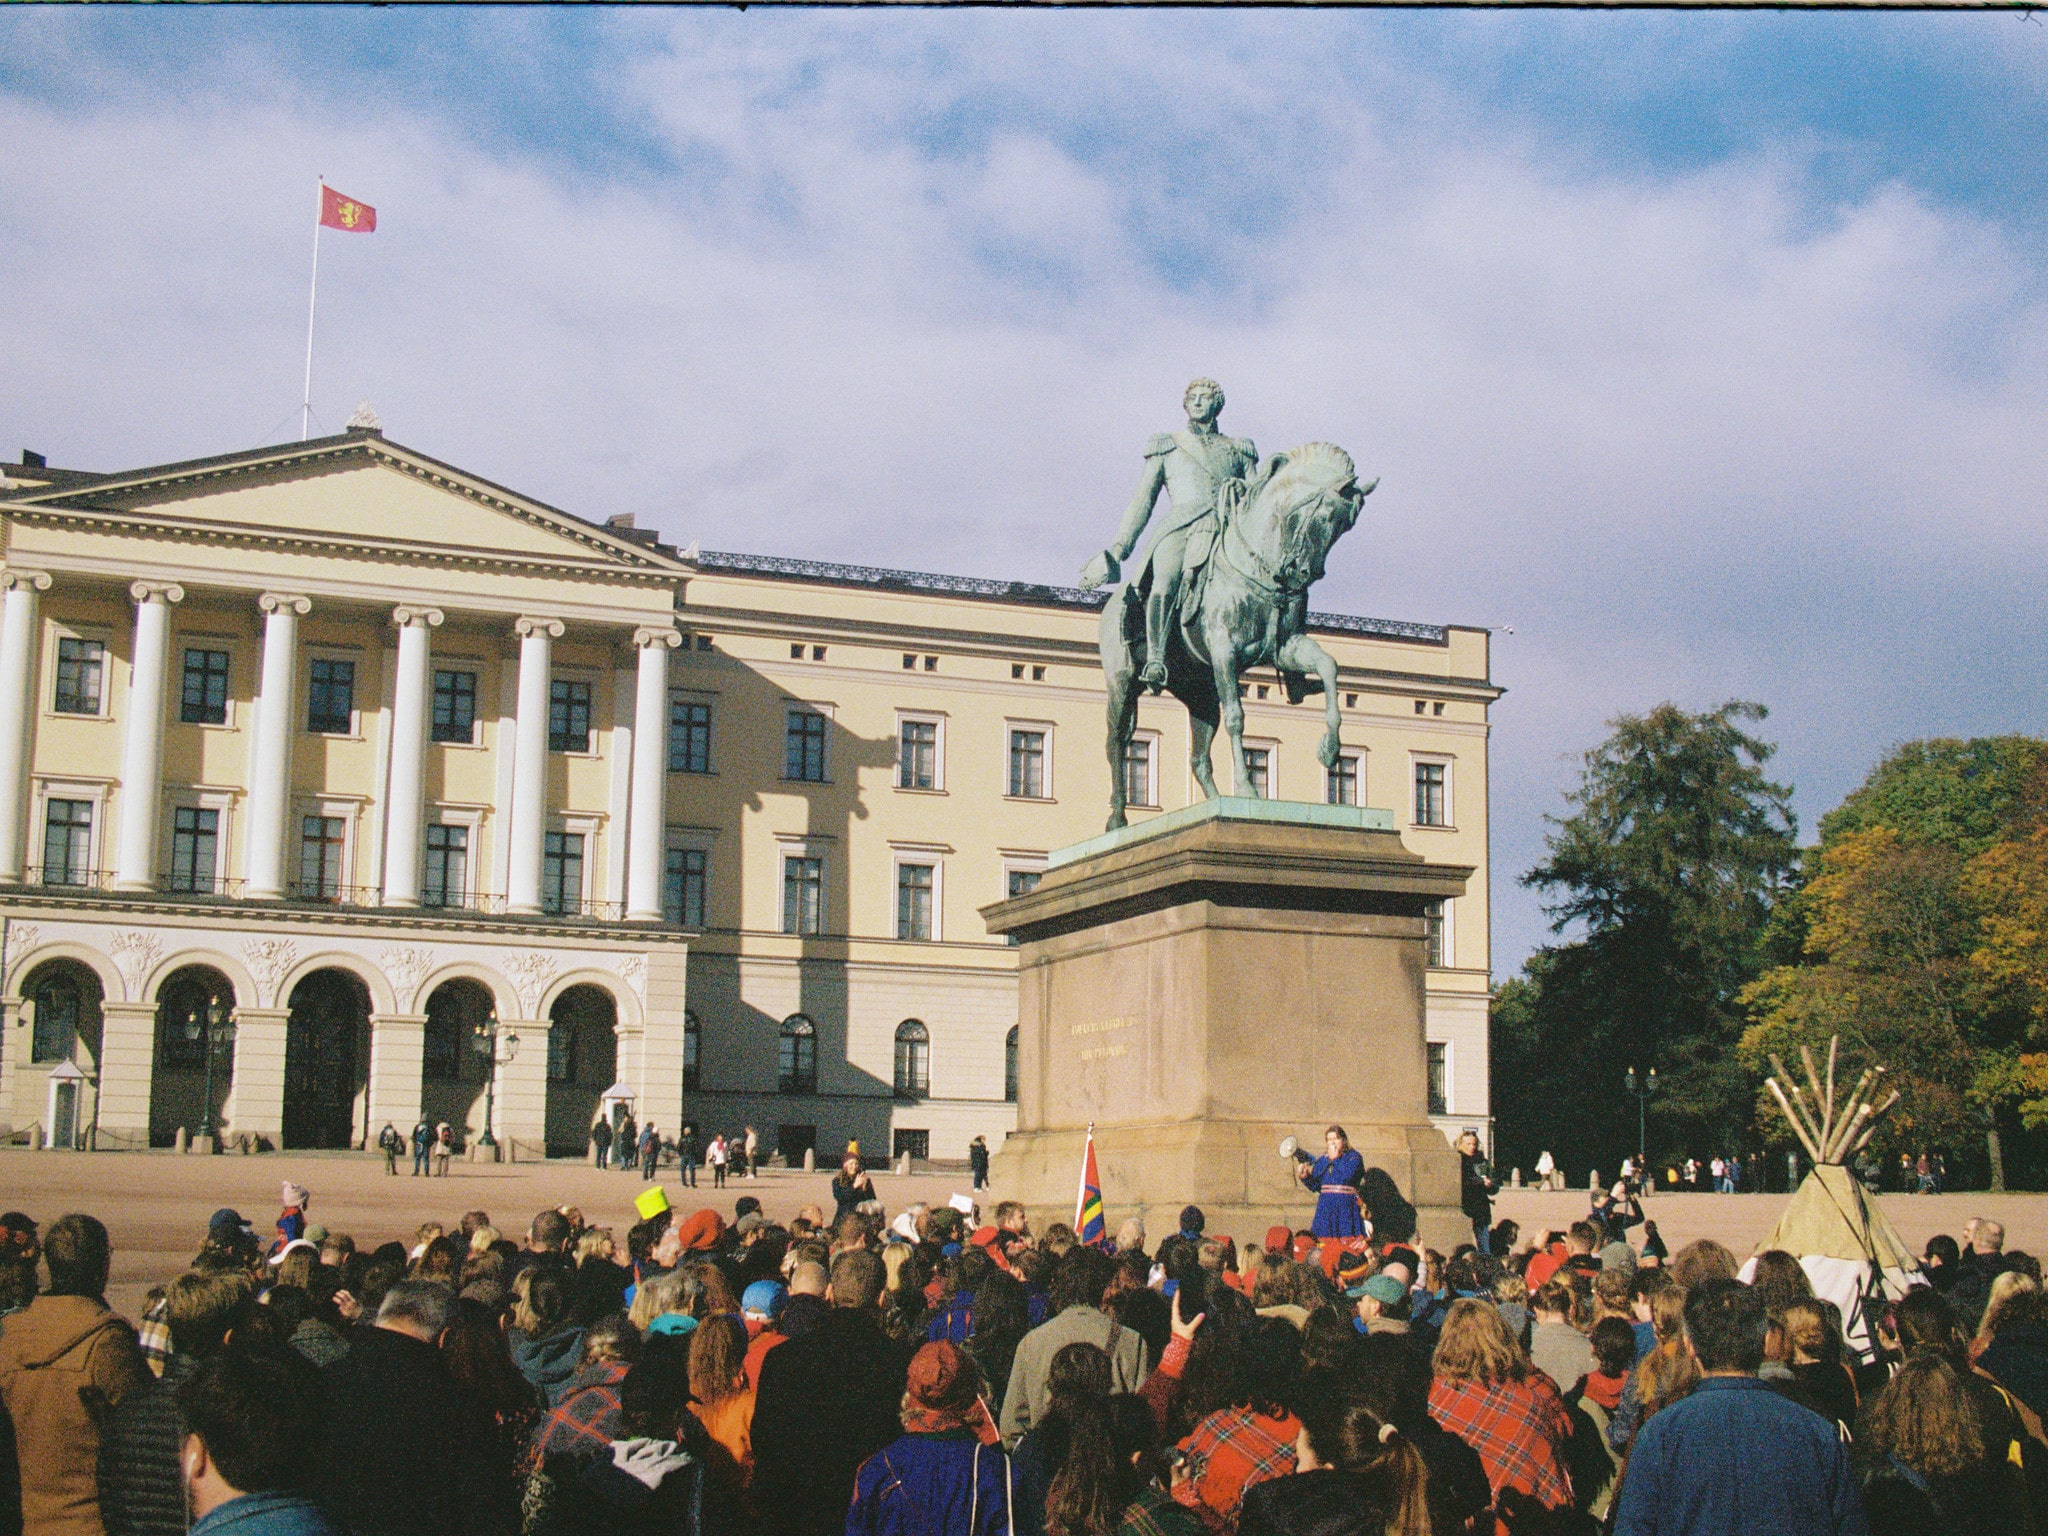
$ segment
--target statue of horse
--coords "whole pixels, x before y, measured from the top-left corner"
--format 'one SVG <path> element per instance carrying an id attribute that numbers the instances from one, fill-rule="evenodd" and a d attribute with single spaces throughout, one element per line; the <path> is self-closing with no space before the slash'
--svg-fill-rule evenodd
<path id="1" fill-rule="evenodd" d="M 1243 711 L 1237 680 L 1247 669 L 1268 663 L 1279 669 L 1292 701 L 1319 690 L 1325 695 L 1326 728 L 1317 753 L 1326 770 L 1338 762 L 1340 721 L 1336 661 L 1305 632 L 1308 590 L 1323 575 L 1329 549 L 1354 524 L 1362 501 L 1378 481 L 1360 487 L 1350 455 L 1330 444 L 1312 443 L 1268 459 L 1249 480 L 1224 481 L 1217 498 L 1219 527 L 1206 563 L 1185 577 L 1169 647 L 1167 689 L 1187 707 L 1191 725 L 1191 768 L 1206 798 L 1218 797 L 1209 754 L 1219 723 L 1228 730 L 1236 795 L 1254 795 L 1243 746 Z M 1107 687 L 1107 750 L 1112 785 L 1109 830 L 1126 826 L 1126 755 L 1135 724 L 1145 637 L 1144 593 L 1128 578 L 1115 587 L 1100 620 L 1100 651 Z"/>

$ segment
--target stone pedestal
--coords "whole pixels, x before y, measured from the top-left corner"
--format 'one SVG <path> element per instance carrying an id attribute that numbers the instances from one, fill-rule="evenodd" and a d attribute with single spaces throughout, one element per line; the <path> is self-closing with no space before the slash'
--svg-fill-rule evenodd
<path id="1" fill-rule="evenodd" d="M 1315 1203 L 1276 1148 L 1287 1134 L 1319 1153 L 1326 1125 L 1342 1124 L 1368 1164 L 1383 1167 L 1420 1211 L 1422 1239 L 1447 1249 L 1470 1232 L 1458 1211 L 1458 1156 L 1426 1117 L 1425 903 L 1462 895 L 1471 868 L 1431 864 L 1404 847 L 1385 811 L 1224 797 L 1061 851 L 1035 891 L 982 909 L 990 929 L 1020 941 L 1019 1124 L 992 1162 L 995 1194 L 1025 1203 L 1036 1225 L 1072 1220 L 1086 1128 L 1092 1122 L 1110 1229 L 1126 1214 L 1145 1214 L 1149 1230 L 1169 1232 L 1182 1204 L 1202 1206 L 1211 1232 L 1255 1241 L 1270 1224 L 1306 1227 Z"/>

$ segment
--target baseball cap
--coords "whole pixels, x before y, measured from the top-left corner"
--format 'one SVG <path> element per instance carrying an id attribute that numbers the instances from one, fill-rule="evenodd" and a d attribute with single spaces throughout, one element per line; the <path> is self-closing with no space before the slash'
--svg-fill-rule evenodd
<path id="1" fill-rule="evenodd" d="M 208 1241 L 220 1247 L 232 1249 L 244 1246 L 255 1239 L 252 1226 L 233 1208 L 220 1208 L 210 1217 L 208 1227 Z"/>
<path id="2" fill-rule="evenodd" d="M 1364 1297 L 1370 1297 L 1385 1306 L 1398 1306 L 1405 1301 L 1408 1293 L 1398 1280 L 1391 1276 L 1383 1274 L 1376 1274 L 1368 1279 L 1354 1291 L 1347 1291 L 1346 1295 L 1355 1300 Z"/>
<path id="3" fill-rule="evenodd" d="M 747 1286 L 742 1297 L 742 1312 L 746 1315 L 760 1318 L 772 1323 L 779 1318 L 787 1299 L 787 1290 L 781 1283 L 771 1280 L 757 1280 Z"/>

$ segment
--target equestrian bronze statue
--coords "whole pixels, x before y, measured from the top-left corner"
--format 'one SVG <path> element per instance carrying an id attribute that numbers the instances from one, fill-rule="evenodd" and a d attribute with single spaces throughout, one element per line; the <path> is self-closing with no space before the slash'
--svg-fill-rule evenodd
<path id="1" fill-rule="evenodd" d="M 1333 445 L 1315 442 L 1259 461 L 1251 440 L 1229 438 L 1215 429 L 1225 398 L 1213 380 L 1197 379 L 1186 391 L 1187 428 L 1149 441 L 1143 477 L 1115 543 L 1087 562 L 1080 577 L 1085 590 L 1116 582 L 1101 618 L 1100 651 L 1108 692 L 1108 755 L 1112 785 L 1109 829 L 1126 825 L 1126 761 L 1140 690 L 1172 692 L 1191 716 L 1191 769 L 1206 798 L 1218 796 L 1210 761 L 1211 743 L 1220 723 L 1230 734 L 1235 794 L 1255 794 L 1246 766 L 1238 678 L 1253 666 L 1274 665 L 1292 702 L 1319 691 L 1325 695 L 1326 729 L 1317 753 L 1326 769 L 1338 761 L 1340 718 L 1335 660 L 1306 633 L 1308 589 L 1323 575 L 1329 549 L 1355 522 L 1361 502 L 1378 481 L 1359 486 L 1351 457 Z M 1122 571 L 1165 491 L 1171 505 L 1141 563 Z"/>

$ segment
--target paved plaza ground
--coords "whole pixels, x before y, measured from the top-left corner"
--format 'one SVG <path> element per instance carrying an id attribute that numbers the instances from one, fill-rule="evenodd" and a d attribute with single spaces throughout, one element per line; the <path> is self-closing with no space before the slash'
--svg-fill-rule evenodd
<path id="1" fill-rule="evenodd" d="M 452 1227 L 465 1210 L 481 1208 L 509 1235 L 521 1235 L 536 1210 L 575 1203 L 593 1225 L 610 1225 L 621 1235 L 635 1219 L 631 1202 L 645 1187 L 639 1178 L 569 1162 L 504 1165 L 456 1164 L 445 1181 L 386 1176 L 381 1157 L 350 1153 L 203 1157 L 158 1153 L 98 1154 L 36 1152 L 0 1149 L 0 1209 L 23 1209 L 44 1223 L 69 1210 L 87 1210 L 107 1222 L 116 1250 L 111 1302 L 132 1318 L 146 1287 L 178 1273 L 198 1246 L 212 1210 L 232 1205 L 267 1237 L 277 1214 L 280 1181 L 290 1177 L 313 1191 L 311 1218 L 368 1246 L 393 1238 L 408 1240 L 419 1221 L 436 1218 Z M 1882 1205 L 1904 1239 L 1917 1249 L 1936 1231 L 1958 1232 L 1972 1214 L 2004 1222 L 2010 1247 L 2048 1254 L 2048 1194 L 1964 1195 L 1886 1196 Z M 1707 1235 L 1744 1254 L 1766 1235 L 1786 1199 L 1781 1195 L 1666 1194 L 1654 1197 L 1645 1206 L 1673 1249 Z M 660 1178 L 672 1201 L 686 1210 L 709 1204 L 730 1218 L 734 1198 L 755 1193 L 771 1218 L 788 1219 L 809 1202 L 830 1206 L 829 1173 L 765 1170 L 758 1182 L 735 1181 L 715 1193 L 706 1174 L 695 1192 L 680 1190 L 672 1167 Z M 1503 1193 L 1495 1214 L 1514 1217 L 1527 1230 L 1568 1224 L 1588 1209 L 1585 1191 Z M 877 1171 L 877 1190 L 891 1212 L 919 1199 L 938 1203 L 970 1186 L 965 1173 L 899 1176 Z M 1154 1242 L 1169 1230 L 1181 1206 L 1177 1200 L 1144 1212 Z M 1112 1227 L 1129 1212 L 1111 1210 Z M 986 1210 L 999 1191 L 982 1196 Z"/>

